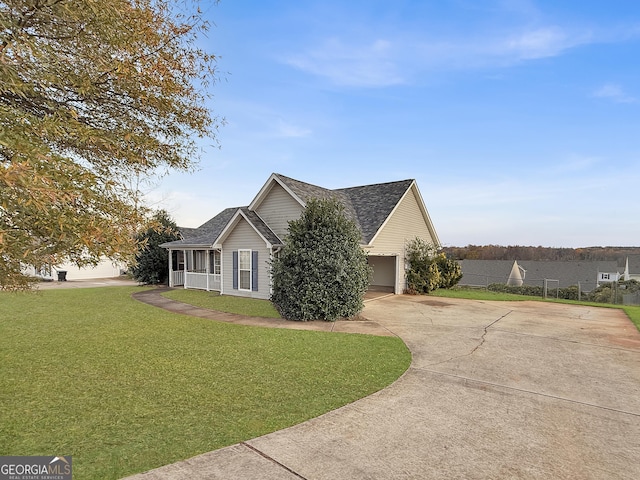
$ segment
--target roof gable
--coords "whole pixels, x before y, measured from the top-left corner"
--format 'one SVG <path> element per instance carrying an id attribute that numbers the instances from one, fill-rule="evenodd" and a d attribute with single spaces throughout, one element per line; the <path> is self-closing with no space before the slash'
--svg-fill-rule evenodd
<path id="1" fill-rule="evenodd" d="M 399 203 L 413 182 L 413 180 L 404 180 L 401 181 L 369 185 L 336 190 L 347 198 L 350 205 L 354 212 L 357 222 L 362 233 L 364 243 L 369 244 Z"/>
<path id="2" fill-rule="evenodd" d="M 370 245 L 391 217 L 407 194 L 412 191 L 418 204 L 424 220 L 434 242 L 440 243 L 415 181 L 411 179 L 331 190 L 291 178 L 274 172 L 248 206 L 227 209 L 193 231 L 185 228 L 184 240 L 162 244 L 167 247 L 202 247 L 220 245 L 236 224 L 240 214 L 259 233 L 266 243 L 273 245 L 281 245 L 282 241 L 255 211 L 265 200 L 276 184 L 281 186 L 287 194 L 303 207 L 311 198 L 324 199 L 335 198 L 344 205 L 346 217 L 354 221 L 361 233 L 363 244 Z"/>
<path id="3" fill-rule="evenodd" d="M 185 229 L 183 234 L 184 238 L 180 240 L 163 244 L 161 246 L 166 248 L 169 247 L 175 248 L 184 247 L 211 247 L 216 241 L 235 213 L 241 207 L 227 208 L 214 217 L 209 220 L 196 229 Z"/>
<path id="4" fill-rule="evenodd" d="M 425 225 L 428 231 L 432 243 L 437 246 L 441 246 L 440 241 L 425 204 L 416 182 L 412 180 L 410 185 L 395 206 L 392 212 L 388 215 L 386 220 L 382 223 L 373 237 L 370 242 L 371 243 L 375 240 L 378 235 L 400 207 L 402 203 L 406 200 L 408 195 L 413 194 L 413 198 L 422 216 Z"/>
<path id="5" fill-rule="evenodd" d="M 288 194 L 304 207 L 311 198 L 324 199 L 336 198 L 344 205 L 346 216 L 355 222 L 362 235 L 363 244 L 370 244 L 375 238 L 409 190 L 413 187 L 425 222 L 435 242 L 439 244 L 438 238 L 421 196 L 413 179 L 345 188 L 332 190 L 297 180 L 274 172 L 248 207 L 255 211 L 268 195 L 275 183 L 279 184 Z"/>
<path id="6" fill-rule="evenodd" d="M 302 184 L 302 183 L 275 173 L 273 173 L 249 205 L 248 209 L 255 211 L 268 195 L 271 190 L 276 183 L 280 185 L 284 190 L 302 206 L 304 206 L 307 199 L 303 193 L 304 189 L 297 188 L 297 184 Z M 291 182 L 285 180 L 291 180 Z"/>
<path id="7" fill-rule="evenodd" d="M 279 238 L 254 211 L 248 209 L 248 207 L 242 207 L 237 209 L 233 216 L 228 222 L 223 230 L 217 238 L 215 244 L 221 246 L 224 241 L 234 229 L 240 220 L 243 219 L 252 227 L 265 242 L 269 248 L 282 245 L 282 241 Z"/>

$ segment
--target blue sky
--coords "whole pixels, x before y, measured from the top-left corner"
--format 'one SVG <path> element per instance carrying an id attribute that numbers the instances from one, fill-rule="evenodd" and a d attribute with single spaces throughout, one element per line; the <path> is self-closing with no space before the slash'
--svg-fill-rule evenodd
<path id="1" fill-rule="evenodd" d="M 609 245 L 640 246 L 639 193 L 640 181 L 640 2 L 625 0 L 591 1 L 463 0 L 441 1 L 334 1 L 223 0 L 205 12 L 214 25 L 202 43 L 219 57 L 220 80 L 212 89 L 211 109 L 228 122 L 219 132 L 220 148 L 206 141 L 197 173 L 170 173 L 148 195 L 154 205 L 167 209 L 180 226 L 199 226 L 226 207 L 248 204 L 273 171 L 330 189 L 415 178 L 443 245 L 491 244 L 566 247 Z"/>

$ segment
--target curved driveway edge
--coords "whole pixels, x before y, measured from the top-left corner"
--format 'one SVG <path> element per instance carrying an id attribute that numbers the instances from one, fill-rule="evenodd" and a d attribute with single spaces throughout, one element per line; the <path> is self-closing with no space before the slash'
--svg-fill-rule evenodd
<path id="1" fill-rule="evenodd" d="M 171 312 L 218 321 L 243 325 L 276 328 L 322 331 L 328 332 L 368 334 L 380 336 L 393 336 L 394 334 L 376 322 L 365 320 L 340 320 L 333 322 L 320 321 L 300 322 L 274 318 L 252 317 L 237 314 L 222 312 L 195 306 L 177 301 L 165 297 L 161 294 L 173 289 L 166 287 L 157 287 L 133 293 L 132 297 L 139 301 Z"/>
<path id="2" fill-rule="evenodd" d="M 484 302 L 428 297 L 394 296 L 366 303 L 364 315 L 404 339 L 414 357 L 409 370 L 390 387 L 346 406 L 296 426 L 127 478 L 136 479 L 451 479 L 573 478 L 582 479 L 640 479 L 640 334 L 621 310 L 534 302 Z"/>

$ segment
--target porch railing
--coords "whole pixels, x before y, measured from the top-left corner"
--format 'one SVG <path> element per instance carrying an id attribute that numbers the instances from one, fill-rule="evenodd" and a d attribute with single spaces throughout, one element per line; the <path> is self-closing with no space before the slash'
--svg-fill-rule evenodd
<path id="1" fill-rule="evenodd" d="M 185 272 L 184 283 L 185 288 L 202 289 L 207 291 L 207 274 L 209 278 L 209 282 L 208 289 L 211 290 L 220 291 L 221 283 L 221 274 L 213 274 L 190 272 Z"/>
<path id="2" fill-rule="evenodd" d="M 172 279 L 172 284 L 174 287 L 177 286 L 183 286 L 184 284 L 184 273 L 186 273 L 182 270 L 171 271 Z"/>

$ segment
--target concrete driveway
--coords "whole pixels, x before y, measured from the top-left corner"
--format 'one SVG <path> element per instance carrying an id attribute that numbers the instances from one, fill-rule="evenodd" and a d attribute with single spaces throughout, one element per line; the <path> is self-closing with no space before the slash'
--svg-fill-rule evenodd
<path id="1" fill-rule="evenodd" d="M 550 478 L 565 479 L 640 479 L 640 334 L 620 310 L 529 302 L 482 302 L 428 297 L 394 296 L 368 302 L 364 314 L 401 337 L 413 353 L 411 368 L 389 388 L 305 423 L 252 440 L 132 477 L 138 479 L 447 479 L 455 478 L 474 479 Z"/>

